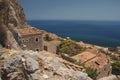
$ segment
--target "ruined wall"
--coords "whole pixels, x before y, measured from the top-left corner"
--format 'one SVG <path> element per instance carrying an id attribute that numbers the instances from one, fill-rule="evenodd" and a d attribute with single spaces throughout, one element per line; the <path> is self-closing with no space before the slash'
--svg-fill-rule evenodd
<path id="1" fill-rule="evenodd" d="M 29 36 L 25 36 L 20 39 L 22 43 L 21 47 L 24 49 L 34 50 L 35 51 L 39 51 L 43 50 L 43 42 L 42 35 L 33 35 Z"/>
<path id="2" fill-rule="evenodd" d="M 44 43 L 44 50 L 45 50 L 52 53 L 57 53 L 57 47 L 60 43 L 60 41 L 58 40 L 55 40 L 51 41 L 44 41 L 43 45 Z"/>
<path id="3" fill-rule="evenodd" d="M 108 56 L 108 63 L 102 68 L 98 74 L 97 79 L 111 75 L 112 67 L 110 62 L 110 58 Z"/>
<path id="4" fill-rule="evenodd" d="M 52 53 L 56 53 L 57 49 L 57 46 L 54 44 L 49 43 L 44 45 L 44 50 L 45 50 Z"/>

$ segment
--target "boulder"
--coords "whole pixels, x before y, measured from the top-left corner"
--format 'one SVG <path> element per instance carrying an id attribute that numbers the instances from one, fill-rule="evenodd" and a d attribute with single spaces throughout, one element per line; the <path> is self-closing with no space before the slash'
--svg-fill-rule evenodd
<path id="1" fill-rule="evenodd" d="M 75 71 L 67 69 L 63 67 L 60 67 L 57 71 L 56 70 L 54 74 L 60 76 L 64 77 L 66 80 L 68 79 L 73 80 L 86 80 L 88 77 L 89 76 L 85 73 L 79 71 Z"/>
<path id="2" fill-rule="evenodd" d="M 54 73 L 54 75 L 56 75 L 66 78 L 64 79 L 68 79 L 72 77 L 74 75 L 72 73 L 73 71 L 63 67 L 59 67 L 58 70 L 57 69 Z"/>
<path id="3" fill-rule="evenodd" d="M 7 80 L 25 80 L 23 73 L 19 72 L 14 72 L 7 75 Z"/>
<path id="4" fill-rule="evenodd" d="M 41 76 L 41 72 L 42 71 L 38 70 L 34 73 L 29 75 L 31 76 L 30 79 L 35 80 L 43 80 L 45 79 Z"/>
<path id="5" fill-rule="evenodd" d="M 88 77 L 89 76 L 85 73 L 79 71 L 75 71 L 73 74 L 72 79 L 70 80 L 86 80 Z"/>
<path id="6" fill-rule="evenodd" d="M 18 55 L 16 55 L 12 57 L 7 59 L 4 63 L 4 65 L 3 69 L 7 74 L 12 72 L 16 70 L 22 63 L 22 57 Z"/>
<path id="7" fill-rule="evenodd" d="M 37 61 L 32 58 L 30 58 L 30 57 L 26 59 L 24 65 L 25 70 L 29 73 L 33 73 L 39 69 L 39 65 Z"/>
<path id="8" fill-rule="evenodd" d="M 63 64 L 61 64 L 58 60 L 53 58 L 54 57 L 47 57 L 44 61 L 44 68 L 47 69 L 51 71 L 55 71 L 61 66 L 63 66 Z"/>

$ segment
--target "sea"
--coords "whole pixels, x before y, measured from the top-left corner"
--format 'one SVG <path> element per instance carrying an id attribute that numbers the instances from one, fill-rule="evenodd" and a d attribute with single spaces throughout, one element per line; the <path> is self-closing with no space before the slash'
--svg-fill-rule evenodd
<path id="1" fill-rule="evenodd" d="M 27 22 L 32 26 L 33 26 L 39 29 L 45 30 L 52 33 L 57 34 L 59 36 L 64 38 L 69 37 L 74 40 L 77 41 L 83 41 L 83 42 L 95 45 L 106 47 L 115 47 L 120 46 L 120 21 L 94 21 L 78 20 L 28 20 Z"/>

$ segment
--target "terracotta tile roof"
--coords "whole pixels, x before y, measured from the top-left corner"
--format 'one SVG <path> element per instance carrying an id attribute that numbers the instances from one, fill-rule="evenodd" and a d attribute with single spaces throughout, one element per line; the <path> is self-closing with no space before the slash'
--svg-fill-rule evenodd
<path id="1" fill-rule="evenodd" d="M 105 54 L 100 53 L 95 50 L 86 50 L 86 51 L 72 57 L 73 59 L 78 60 L 82 63 L 85 63 L 83 64 L 87 67 L 91 67 L 97 70 L 97 71 L 101 71 L 99 70 L 104 67 L 104 66 L 108 64 L 108 60 Z"/>
<path id="2" fill-rule="evenodd" d="M 44 33 L 40 30 L 35 28 L 30 27 L 32 28 L 28 28 L 18 29 L 18 31 L 21 37 L 31 35 L 41 34 Z"/>
<path id="3" fill-rule="evenodd" d="M 83 63 L 90 59 L 94 58 L 95 56 L 96 58 L 96 55 L 90 52 L 86 51 L 84 52 L 83 52 L 79 54 L 72 57 L 74 59 L 78 60 Z"/>
<path id="4" fill-rule="evenodd" d="M 100 55 L 100 52 L 98 50 L 94 49 L 87 49 L 86 51 L 90 52 L 90 53 L 95 55 L 98 56 Z"/>
<path id="5" fill-rule="evenodd" d="M 93 59 L 85 63 L 86 68 L 87 67 L 91 67 L 97 70 L 98 71 L 100 71 L 106 64 L 107 66 L 108 59 L 104 56 L 100 56 L 96 57 Z"/>

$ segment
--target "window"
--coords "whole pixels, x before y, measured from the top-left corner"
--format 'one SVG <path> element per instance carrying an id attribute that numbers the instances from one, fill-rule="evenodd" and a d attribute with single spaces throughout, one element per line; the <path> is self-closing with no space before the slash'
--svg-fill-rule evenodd
<path id="1" fill-rule="evenodd" d="M 44 50 L 47 51 L 48 50 L 47 46 L 44 46 Z"/>
<path id="2" fill-rule="evenodd" d="M 36 51 L 39 51 L 39 49 L 36 49 Z"/>
<path id="3" fill-rule="evenodd" d="M 39 38 L 36 38 L 35 41 L 38 42 L 39 42 Z"/>

